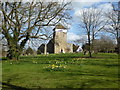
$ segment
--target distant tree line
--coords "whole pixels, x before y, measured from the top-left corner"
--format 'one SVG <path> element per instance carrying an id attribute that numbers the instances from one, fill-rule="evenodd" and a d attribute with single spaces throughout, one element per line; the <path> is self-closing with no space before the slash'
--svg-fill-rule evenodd
<path id="1" fill-rule="evenodd" d="M 118 52 L 116 51 L 117 45 L 114 43 L 116 42 L 111 39 L 110 38 L 110 37 L 103 35 L 102 35 L 100 39 L 95 39 L 93 43 L 94 44 L 92 48 L 91 46 L 91 51 L 93 51 L 95 53 L 101 52 L 105 53 L 109 53 Z M 85 43 L 82 47 L 84 51 L 85 52 L 89 50 L 89 44 L 87 43 Z"/>

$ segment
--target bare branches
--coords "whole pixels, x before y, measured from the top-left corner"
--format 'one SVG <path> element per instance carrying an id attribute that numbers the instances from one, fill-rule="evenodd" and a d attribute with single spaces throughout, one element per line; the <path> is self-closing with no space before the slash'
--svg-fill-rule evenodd
<path id="1" fill-rule="evenodd" d="M 119 38 L 118 34 L 120 29 L 119 16 L 119 12 L 115 10 L 115 8 L 113 4 L 112 3 L 113 8 L 114 9 L 110 11 L 106 13 L 105 12 L 105 16 L 108 20 L 107 24 L 104 28 L 107 32 L 112 33 L 116 38 L 116 39 L 118 43 L 118 38 Z"/>
<path id="2" fill-rule="evenodd" d="M 65 9 L 65 7 L 70 3 L 67 3 L 63 5 L 61 5 L 57 2 L 50 2 L 46 3 L 42 2 L 32 3 L 34 2 L 28 3 L 26 3 L 24 4 L 20 2 L 18 4 L 17 2 L 9 3 L 7 1 L 7 5 L 6 3 L 2 3 L 2 5 L 1 10 L 4 16 L 2 17 L 4 17 L 3 28 L 7 26 L 5 25 L 8 24 L 9 28 L 7 28 L 8 32 L 10 30 L 14 31 L 14 29 L 11 29 L 16 27 L 17 32 L 15 32 L 20 34 L 23 33 L 24 35 L 28 33 L 28 32 L 31 33 L 32 29 L 37 26 L 39 31 L 43 26 L 54 26 L 64 18 L 65 14 L 64 15 Z M 6 5 L 8 9 L 9 10 L 4 9 L 4 5 Z M 39 32 L 38 30 L 37 32 L 36 35 Z M 25 26 L 26 28 L 26 29 L 25 31 Z M 28 26 L 27 28 L 26 25 Z M 17 27 L 18 26 L 20 27 Z"/>
<path id="3" fill-rule="evenodd" d="M 1 27 L 2 29 L 2 33 L 5 37 L 7 39 L 8 45 L 11 49 L 12 46 L 15 46 L 13 47 L 20 50 L 18 51 L 22 51 L 27 41 L 31 38 L 34 38 L 45 39 L 41 37 L 43 36 L 48 38 L 48 36 L 44 34 L 41 34 L 40 31 L 42 31 L 44 27 L 50 26 L 54 26 L 62 20 L 67 18 L 69 14 L 66 13 L 67 9 L 66 6 L 70 4 L 71 3 L 67 3 L 49 2 L 36 2 L 32 1 L 34 2 L 28 2 L 24 3 L 20 2 L 6 2 L 0 3 L 1 5 L 0 9 L 2 13 L 2 23 Z"/>
<path id="4" fill-rule="evenodd" d="M 88 37 L 89 50 L 90 58 L 91 56 L 91 44 L 95 38 L 95 37 L 98 33 L 100 31 L 103 29 L 107 21 L 106 22 L 103 18 L 102 11 L 102 9 L 96 9 L 93 7 L 88 9 L 84 9 L 81 11 L 81 15 L 80 22 L 81 20 L 80 24 L 80 28 L 81 26 L 85 31 Z M 92 39 L 91 41 L 91 37 L 92 35 Z"/>

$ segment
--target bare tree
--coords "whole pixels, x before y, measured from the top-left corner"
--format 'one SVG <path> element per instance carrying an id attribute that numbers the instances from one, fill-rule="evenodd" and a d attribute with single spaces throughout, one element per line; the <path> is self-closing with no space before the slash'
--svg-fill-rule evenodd
<path id="1" fill-rule="evenodd" d="M 119 0 L 118 6 L 118 10 L 115 9 L 114 5 L 111 6 L 113 6 L 113 10 L 109 10 L 105 15 L 108 20 L 108 23 L 105 28 L 106 31 L 113 34 L 115 37 L 117 41 L 118 53 L 120 53 L 119 48 L 119 40 L 120 34 L 119 36 L 120 30 L 120 2 Z"/>
<path id="2" fill-rule="evenodd" d="M 42 36 L 46 36 L 45 34 L 41 34 L 40 31 L 43 30 L 43 27 L 48 26 L 54 26 L 59 22 L 62 20 L 65 20 L 69 18 L 69 14 L 65 12 L 68 10 L 67 5 L 71 4 L 69 3 L 71 2 L 65 2 L 67 3 L 61 2 L 63 3 L 55 2 L 46 2 L 42 1 L 40 2 L 25 2 L 27 3 L 19 2 L 4 2 L 0 3 L 0 9 L 2 21 L 2 25 L 1 23 L 0 27 L 1 28 L 3 37 L 5 37 L 7 41 L 7 44 L 9 48 L 9 52 L 8 57 L 10 59 L 18 59 L 19 56 L 28 40 L 32 38 L 41 38 L 42 40 Z"/>
<path id="3" fill-rule="evenodd" d="M 92 57 L 91 52 L 92 48 L 91 50 L 93 44 L 92 43 L 100 30 L 102 30 L 104 28 L 105 22 L 104 21 L 106 20 L 103 20 L 102 13 L 102 9 L 96 9 L 93 7 L 88 9 L 84 9 L 79 13 L 81 13 L 80 18 L 80 27 L 82 27 L 85 31 L 88 37 L 89 51 L 89 57 Z"/>

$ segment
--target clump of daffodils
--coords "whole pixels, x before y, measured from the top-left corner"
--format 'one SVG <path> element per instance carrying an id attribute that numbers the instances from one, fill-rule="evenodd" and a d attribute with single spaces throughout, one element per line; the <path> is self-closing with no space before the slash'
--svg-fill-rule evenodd
<path id="1" fill-rule="evenodd" d="M 35 61 L 32 61 L 32 63 L 37 64 L 37 61 L 33 60 Z"/>
<path id="2" fill-rule="evenodd" d="M 12 62 L 9 64 L 14 64 Z"/>
<path id="3" fill-rule="evenodd" d="M 77 61 L 81 60 L 81 58 L 75 58 L 72 60 Z"/>
<path id="4" fill-rule="evenodd" d="M 51 65 L 50 65 L 44 68 L 48 71 L 62 71 L 67 67 L 63 65 L 57 65 L 53 64 Z"/>

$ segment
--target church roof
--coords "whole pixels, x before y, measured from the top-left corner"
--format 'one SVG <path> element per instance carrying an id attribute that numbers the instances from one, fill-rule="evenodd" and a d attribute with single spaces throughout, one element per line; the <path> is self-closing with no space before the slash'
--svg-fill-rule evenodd
<path id="1" fill-rule="evenodd" d="M 61 24 L 58 24 L 57 26 L 56 24 L 56 29 L 68 29 L 66 28 Z"/>

